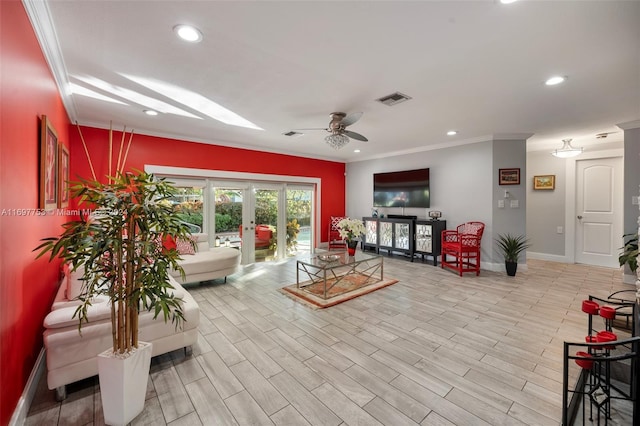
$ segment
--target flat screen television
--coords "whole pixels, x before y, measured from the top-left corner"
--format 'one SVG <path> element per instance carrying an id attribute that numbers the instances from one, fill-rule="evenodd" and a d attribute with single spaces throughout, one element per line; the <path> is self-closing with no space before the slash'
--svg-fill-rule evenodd
<path id="1" fill-rule="evenodd" d="M 405 207 L 430 208 L 429 168 L 422 169 L 382 173 L 377 173 L 373 175 L 374 185 L 374 207 Z"/>

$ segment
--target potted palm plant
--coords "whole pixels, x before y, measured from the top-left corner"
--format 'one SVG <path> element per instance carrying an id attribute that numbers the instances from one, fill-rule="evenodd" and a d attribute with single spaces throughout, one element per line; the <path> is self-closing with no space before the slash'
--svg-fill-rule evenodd
<path id="1" fill-rule="evenodd" d="M 639 254 L 638 245 L 638 232 L 634 233 L 630 233 L 623 236 L 625 243 L 623 247 L 621 247 L 622 252 L 619 255 L 619 262 L 620 266 L 627 265 L 632 274 L 635 275 L 638 268 L 638 258 Z"/>
<path id="2" fill-rule="evenodd" d="M 508 233 L 504 234 L 500 234 L 496 240 L 500 253 L 504 256 L 506 272 L 508 276 L 515 276 L 516 274 L 519 255 L 524 251 L 531 246 L 528 239 L 523 235 L 517 235 L 517 236 Z"/>
<path id="3" fill-rule="evenodd" d="M 60 257 L 73 270 L 82 270 L 83 285 L 79 305 L 74 314 L 79 320 L 79 328 L 91 319 L 88 315 L 88 308 L 96 296 L 106 295 L 111 302 L 112 348 L 99 356 L 98 363 L 105 422 L 112 425 L 128 423 L 143 410 L 151 353 L 151 344 L 138 341 L 138 316 L 140 311 L 154 311 L 154 317 L 162 315 L 166 322 L 170 319 L 178 325 L 184 320 L 180 299 L 174 297 L 168 274 L 169 267 L 182 271 L 178 263 L 179 255 L 175 249 L 165 249 L 161 242 L 167 237 L 188 239 L 188 228 L 165 201 L 176 192 L 170 183 L 143 172 L 130 173 L 118 173 L 105 184 L 95 181 L 83 180 L 71 186 L 70 195 L 79 200 L 81 207 L 87 203 L 91 210 L 81 210 L 79 218 L 63 224 L 64 230 L 60 236 L 47 238 L 35 249 L 40 251 L 38 258 L 49 252 L 50 260 Z M 128 364 L 134 364 L 133 370 L 129 370 Z M 137 390 L 138 395 L 129 395 Z"/>

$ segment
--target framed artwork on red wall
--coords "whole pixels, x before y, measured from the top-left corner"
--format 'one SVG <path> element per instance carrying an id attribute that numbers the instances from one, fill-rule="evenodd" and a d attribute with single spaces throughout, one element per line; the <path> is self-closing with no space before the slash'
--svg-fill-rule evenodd
<path id="1" fill-rule="evenodd" d="M 70 163 L 69 152 L 64 144 L 60 143 L 59 146 L 59 155 L 58 160 L 59 164 L 58 179 L 59 183 L 58 206 L 59 208 L 63 208 L 68 207 L 69 201 L 69 165 Z"/>
<path id="2" fill-rule="evenodd" d="M 39 198 L 39 209 L 52 209 L 57 207 L 58 199 L 58 169 L 57 165 L 58 161 L 58 138 L 55 130 L 47 117 L 43 115 L 41 121 L 40 144 L 40 175 Z"/>

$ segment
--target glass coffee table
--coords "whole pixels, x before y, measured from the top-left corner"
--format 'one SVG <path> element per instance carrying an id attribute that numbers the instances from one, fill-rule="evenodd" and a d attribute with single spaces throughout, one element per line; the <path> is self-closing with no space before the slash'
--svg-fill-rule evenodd
<path id="1" fill-rule="evenodd" d="M 368 254 L 358 251 L 355 256 L 348 256 L 346 252 L 331 252 L 319 254 L 312 254 L 297 261 L 297 288 L 308 292 L 323 299 L 327 299 L 379 282 L 383 280 L 383 256 L 375 254 Z"/>

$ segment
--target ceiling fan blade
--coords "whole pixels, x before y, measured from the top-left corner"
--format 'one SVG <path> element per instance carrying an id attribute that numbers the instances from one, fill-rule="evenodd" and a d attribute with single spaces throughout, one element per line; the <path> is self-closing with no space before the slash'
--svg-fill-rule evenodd
<path id="1" fill-rule="evenodd" d="M 360 134 L 352 131 L 345 130 L 343 133 L 349 137 L 360 141 L 367 142 L 368 140 L 367 138 Z"/>
<path id="2" fill-rule="evenodd" d="M 313 131 L 318 130 L 331 131 L 327 128 L 302 128 L 300 129 L 291 129 L 294 131 Z"/>
<path id="3" fill-rule="evenodd" d="M 359 120 L 362 116 L 364 112 L 358 112 L 350 114 L 344 118 L 341 122 L 345 127 L 349 126 L 353 124 Z"/>

